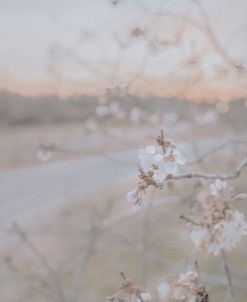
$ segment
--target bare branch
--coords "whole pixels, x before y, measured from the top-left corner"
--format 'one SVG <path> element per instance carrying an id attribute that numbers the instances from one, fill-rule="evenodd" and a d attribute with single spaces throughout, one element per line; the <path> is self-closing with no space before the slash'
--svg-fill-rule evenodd
<path id="1" fill-rule="evenodd" d="M 188 164 L 198 164 L 202 162 L 208 157 L 218 152 L 219 151 L 223 150 L 229 147 L 229 146 L 236 145 L 247 145 L 247 141 L 243 140 L 233 139 L 231 139 L 219 145 L 214 148 L 213 148 L 207 152 L 203 154 L 196 159 L 188 162 Z"/>
<path id="2" fill-rule="evenodd" d="M 107 220 L 102 224 L 102 228 L 105 229 L 107 229 L 118 223 L 119 223 L 137 215 L 140 215 L 146 211 L 148 211 L 151 209 L 153 209 L 161 207 L 165 205 L 167 205 L 182 202 L 186 200 L 186 198 L 181 198 L 174 196 L 169 196 L 171 197 L 164 198 L 159 200 L 152 204 L 153 205 L 144 206 L 144 209 L 139 213 L 135 213 L 134 214 L 133 209 L 125 211 L 119 213 Z"/>
<path id="3" fill-rule="evenodd" d="M 187 179 L 193 178 L 212 179 L 210 180 L 218 179 L 225 180 L 229 180 L 237 178 L 241 173 L 247 166 L 247 158 L 244 158 L 237 168 L 232 172 L 228 174 L 218 174 L 210 173 L 196 172 L 192 172 L 181 174 L 173 175 L 175 176 L 170 175 L 167 179 L 168 180 L 175 180 L 184 179 L 189 178 Z"/>
<path id="4" fill-rule="evenodd" d="M 52 267 L 47 258 L 33 243 L 28 237 L 27 235 L 20 227 L 16 222 L 13 226 L 13 229 L 15 232 L 19 237 L 23 243 L 32 253 L 35 256 L 39 259 L 44 268 L 52 279 L 55 287 L 56 288 L 56 292 L 58 296 L 58 300 L 61 302 L 65 302 L 66 301 L 64 293 L 56 274 Z"/>
<path id="5" fill-rule="evenodd" d="M 224 250 L 221 250 L 221 255 L 223 263 L 224 270 L 227 278 L 229 291 L 230 297 L 230 301 L 233 302 L 235 301 L 232 280 L 229 268 L 225 254 Z"/>
<path id="6" fill-rule="evenodd" d="M 194 221 L 189 218 L 185 217 L 184 215 L 180 215 L 180 219 L 185 220 L 187 222 L 197 226 L 200 225 L 198 223 Z"/>

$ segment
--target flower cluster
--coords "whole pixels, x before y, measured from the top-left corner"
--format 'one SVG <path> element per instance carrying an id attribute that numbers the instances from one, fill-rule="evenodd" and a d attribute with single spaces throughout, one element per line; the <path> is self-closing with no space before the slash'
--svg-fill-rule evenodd
<path id="1" fill-rule="evenodd" d="M 166 282 L 161 282 L 157 289 L 159 300 L 165 302 L 171 301 L 184 302 L 208 302 L 208 294 L 199 277 L 198 273 L 193 271 L 189 271 L 183 274 L 180 274 L 178 280 L 171 285 Z M 110 297 L 108 297 L 108 301 L 113 302 L 121 301 L 122 302 L 132 301 L 139 302 L 154 302 L 154 300 L 149 292 L 141 290 L 138 286 L 134 285 L 131 281 L 127 279 L 123 273 L 121 273 L 123 278 L 124 278 L 124 282 L 120 288 L 115 294 Z"/>
<path id="2" fill-rule="evenodd" d="M 226 182 L 217 179 L 214 184 L 211 184 L 209 192 L 201 192 L 198 196 L 198 201 L 196 205 L 193 209 L 190 219 L 191 222 L 187 225 L 190 229 L 190 236 L 193 243 L 200 249 L 205 250 L 209 253 L 215 255 L 219 254 L 221 250 L 230 251 L 243 236 L 247 234 L 247 225 L 243 214 L 233 208 L 233 204 L 238 195 L 235 195 L 232 188 L 228 188 Z"/>
<path id="3" fill-rule="evenodd" d="M 208 179 L 214 179 L 218 177 L 208 188 L 198 194 L 196 202 L 192 205 L 189 217 L 180 216 L 187 221 L 187 226 L 190 231 L 191 240 L 197 248 L 204 250 L 213 255 L 217 255 L 221 252 L 231 250 L 241 239 L 245 235 L 247 235 L 247 225 L 244 215 L 238 210 L 233 207 L 236 200 L 240 200 L 247 199 L 247 194 L 236 194 L 232 187 L 228 187 L 227 183 L 221 179 L 231 179 L 238 176 L 242 168 L 246 166 L 247 161 L 245 159 L 240 165 L 238 169 L 229 175 L 221 175 L 198 173 L 197 172 L 177 175 L 178 167 L 185 164 L 185 160 L 174 144 L 164 139 L 163 131 L 156 140 L 161 150 L 160 152 L 155 145 L 150 145 L 139 152 L 139 180 L 135 189 L 127 194 L 127 199 L 134 207 L 135 211 L 141 210 L 143 206 L 142 196 L 150 186 L 162 189 L 166 180 L 197 177 Z M 180 302 L 209 302 L 208 294 L 199 277 L 198 273 L 193 271 L 189 271 L 184 274 L 180 274 L 178 280 L 171 285 L 165 282 L 160 283 L 157 289 L 158 295 L 161 302 L 175 301 Z M 149 292 L 142 292 L 135 289 L 130 292 L 134 295 L 136 302 L 152 302 L 153 298 Z M 224 260 L 225 271 L 228 277 L 231 297 L 233 297 L 232 285 L 226 260 Z M 125 301 L 123 298 L 117 301 Z M 221 254 L 224 259 L 224 253 Z"/>
<path id="4" fill-rule="evenodd" d="M 168 301 L 173 300 L 183 302 L 204 302 L 208 301 L 208 295 L 206 291 L 199 278 L 198 273 L 193 271 L 189 271 L 184 274 L 180 274 L 178 280 L 171 286 L 165 282 L 160 283 L 157 289 L 159 296 L 162 301 Z"/>
<path id="5" fill-rule="evenodd" d="M 163 188 L 164 181 L 168 178 L 170 178 L 177 173 L 178 167 L 180 165 L 184 165 L 186 162 L 186 160 L 176 148 L 176 146 L 169 141 L 165 140 L 164 136 L 162 131 L 161 134 L 156 140 L 158 144 L 161 148 L 162 152 L 158 152 L 155 146 L 151 145 L 147 146 L 144 150 L 140 150 L 138 158 L 139 160 L 139 181 L 135 189 L 127 194 L 127 199 L 129 203 L 133 205 L 136 212 L 142 209 L 143 205 L 142 198 L 143 193 L 149 186 L 153 186 L 157 188 Z"/>

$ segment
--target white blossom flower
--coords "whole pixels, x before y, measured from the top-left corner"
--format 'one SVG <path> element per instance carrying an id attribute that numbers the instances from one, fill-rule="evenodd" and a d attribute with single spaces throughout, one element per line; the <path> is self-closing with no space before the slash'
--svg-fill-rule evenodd
<path id="1" fill-rule="evenodd" d="M 164 299 L 165 298 L 170 294 L 171 290 L 171 286 L 166 282 L 161 282 L 157 288 L 157 291 L 160 299 Z"/>
<path id="2" fill-rule="evenodd" d="M 244 218 L 244 215 L 238 211 L 233 212 L 231 211 L 232 216 L 230 220 L 223 220 L 218 223 L 207 228 L 203 228 L 192 231 L 190 234 L 191 239 L 195 246 L 202 249 L 206 249 L 210 254 L 217 255 L 223 250 L 229 251 L 241 240 L 242 236 L 247 235 L 247 225 Z"/>
<path id="3" fill-rule="evenodd" d="M 233 214 L 232 220 L 228 221 L 224 220 L 214 226 L 215 236 L 216 240 L 208 246 L 208 251 L 213 254 L 216 255 L 222 250 L 230 251 L 237 243 L 241 240 L 242 236 L 247 235 L 247 225 L 244 218 L 244 215 L 238 211 L 235 211 Z"/>
<path id="4" fill-rule="evenodd" d="M 158 183 L 163 183 L 166 178 L 167 178 L 168 174 L 168 169 L 166 163 L 164 161 L 163 156 L 159 159 L 158 155 L 157 157 L 156 155 L 155 162 L 156 169 L 154 169 L 153 179 Z"/>
<path id="5" fill-rule="evenodd" d="M 221 180 L 222 179 L 216 179 L 213 185 L 212 183 L 210 187 L 211 195 L 216 196 L 222 193 L 226 187 L 227 185 L 227 183 L 226 182 Z"/>
<path id="6" fill-rule="evenodd" d="M 152 302 L 153 300 L 151 294 L 148 292 L 144 292 L 140 294 L 142 301 L 147 302 Z M 139 299 L 138 299 L 138 302 L 141 300 Z"/>
<path id="7" fill-rule="evenodd" d="M 197 298 L 196 295 L 193 295 L 189 297 L 188 302 L 197 302 Z"/>
<path id="8" fill-rule="evenodd" d="M 186 162 L 186 160 L 177 149 L 171 147 L 167 149 L 165 155 L 165 160 L 168 167 L 169 173 L 173 175 L 177 173 L 178 167 L 178 165 L 184 165 Z"/>
<path id="9" fill-rule="evenodd" d="M 171 298 L 173 300 L 171 301 L 189 302 L 193 302 L 202 301 L 201 298 L 206 296 L 207 294 L 206 290 L 205 289 L 201 283 L 199 277 L 197 273 L 193 271 L 188 271 L 187 273 L 181 274 L 180 274 L 178 279 L 171 287 L 168 283 L 164 282 L 160 283 L 157 289 L 159 297 L 162 301 L 170 301 Z"/>
<path id="10" fill-rule="evenodd" d="M 169 175 L 174 175 L 177 171 L 179 165 L 183 165 L 187 162 L 182 155 L 170 141 L 164 139 L 163 131 L 161 131 L 161 135 L 156 138 L 156 140 L 162 151 L 162 153 L 157 152 L 155 145 L 150 145 L 146 146 L 146 148 L 139 151 L 138 159 L 139 161 L 139 170 L 140 174 L 138 175 L 139 179 L 138 185 L 139 191 L 134 190 L 127 195 L 127 198 L 130 203 L 134 205 L 135 211 L 139 211 L 142 207 L 141 193 L 145 192 L 148 187 L 151 186 L 162 189 L 165 181 Z"/>
<path id="11" fill-rule="evenodd" d="M 205 239 L 208 235 L 208 230 L 205 228 L 201 228 L 203 229 L 193 230 L 190 234 L 190 236 L 191 240 L 197 248 L 201 248 L 203 245 Z"/>
<path id="12" fill-rule="evenodd" d="M 197 290 L 202 287 L 201 286 L 199 280 L 198 274 L 197 273 L 192 271 L 188 271 L 188 272 L 184 274 L 180 274 L 178 281 L 173 284 L 172 291 L 172 295 L 175 300 L 186 302 L 192 302 L 196 301 L 197 295 Z"/>
<path id="13" fill-rule="evenodd" d="M 141 150 L 138 157 L 140 162 L 141 167 L 145 173 L 152 172 L 153 174 L 153 179 L 158 183 L 163 183 L 166 178 L 168 174 L 168 171 L 167 166 L 164 160 L 164 155 L 156 152 L 155 146 L 151 145 L 150 145 L 145 148 L 145 150 Z"/>
<path id="14" fill-rule="evenodd" d="M 210 192 L 202 192 L 198 194 L 197 199 L 199 202 L 200 207 L 198 209 L 198 203 L 192 216 L 190 219 L 196 223 L 187 225 L 191 228 L 190 237 L 195 246 L 200 249 L 204 250 L 213 255 L 218 255 L 223 250 L 229 251 L 233 249 L 235 245 L 239 242 L 244 235 L 247 235 L 247 224 L 243 214 L 232 207 L 233 202 L 239 194 L 233 193 L 232 188 L 228 188 L 226 182 L 218 179 L 210 186 Z"/>
<path id="15" fill-rule="evenodd" d="M 140 165 L 144 171 L 145 172 L 147 173 L 148 172 L 151 170 L 152 166 L 157 160 L 156 158 L 155 160 L 156 150 L 156 149 L 154 145 L 150 145 L 146 147 L 145 150 L 140 150 L 140 152 L 138 158 L 140 162 Z"/>

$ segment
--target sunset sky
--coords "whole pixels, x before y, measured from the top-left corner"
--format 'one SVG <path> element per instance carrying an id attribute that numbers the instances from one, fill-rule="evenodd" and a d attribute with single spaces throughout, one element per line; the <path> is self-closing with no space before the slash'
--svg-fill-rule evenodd
<path id="1" fill-rule="evenodd" d="M 0 88 L 24 94 L 58 94 L 62 96 L 77 94 L 102 94 L 105 89 L 114 86 L 129 87 L 130 92 L 143 95 L 157 95 L 164 96 L 175 95 L 198 99 L 228 99 L 247 95 L 247 78 L 245 70 L 247 66 L 247 0 L 200 0 L 202 2 L 182 0 L 147 1 L 143 0 L 119 0 L 115 6 L 109 0 L 10 0 L 6 1 L 0 0 Z"/>

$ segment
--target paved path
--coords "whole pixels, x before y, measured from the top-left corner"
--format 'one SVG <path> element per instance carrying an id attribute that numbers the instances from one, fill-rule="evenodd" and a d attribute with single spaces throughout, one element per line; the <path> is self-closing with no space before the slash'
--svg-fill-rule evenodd
<path id="1" fill-rule="evenodd" d="M 62 162 L 48 163 L 21 169 L 4 172 L 0 172 L 0 221 L 1 225 L 8 226 L 15 221 L 21 222 L 28 217 L 35 221 L 41 219 L 36 215 L 41 215 L 42 211 L 48 213 L 59 208 L 66 201 L 83 197 L 88 196 L 102 190 L 111 190 L 112 186 L 129 180 L 136 175 L 136 166 L 138 150 L 121 152 L 117 155 L 107 156 L 101 155 L 81 158 Z M 209 150 L 223 142 L 223 140 L 215 139 L 201 141 L 199 144 L 199 152 Z M 193 158 L 194 150 L 190 144 L 186 143 L 178 146 L 184 156 L 189 159 Z"/>

